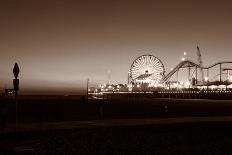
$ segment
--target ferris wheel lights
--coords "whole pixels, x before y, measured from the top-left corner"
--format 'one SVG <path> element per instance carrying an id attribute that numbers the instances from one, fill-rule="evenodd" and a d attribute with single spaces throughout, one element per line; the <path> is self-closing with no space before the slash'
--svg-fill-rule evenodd
<path id="1" fill-rule="evenodd" d="M 162 62 L 156 57 L 152 55 L 143 55 L 134 60 L 131 66 L 130 71 L 131 79 L 136 83 L 149 83 L 156 80 L 161 81 L 162 78 L 163 80 L 164 67 Z"/>

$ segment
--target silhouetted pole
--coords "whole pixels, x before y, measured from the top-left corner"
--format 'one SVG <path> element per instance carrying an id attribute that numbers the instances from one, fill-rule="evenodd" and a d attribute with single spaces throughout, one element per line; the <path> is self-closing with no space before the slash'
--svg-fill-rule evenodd
<path id="1" fill-rule="evenodd" d="M 130 70 L 128 73 L 128 78 L 127 81 L 128 79 L 127 83 L 129 86 L 130 82 Z"/>
<path id="2" fill-rule="evenodd" d="M 179 90 L 179 87 L 178 89 L 179 85 L 179 74 L 178 76 L 179 68 L 176 72 L 176 79 L 177 83 L 176 90 Z"/>
<path id="3" fill-rule="evenodd" d="M 89 84 L 89 77 L 87 80 L 87 89 L 86 93 L 87 97 L 87 103 L 88 101 L 88 96 Z"/>
<path id="4" fill-rule="evenodd" d="M 18 119 L 17 117 L 18 113 L 18 107 L 17 98 L 19 87 L 19 78 L 18 80 L 19 71 L 20 71 L 17 63 L 15 63 L 13 70 L 13 72 L 15 79 L 13 79 L 13 83 L 15 96 L 15 127 L 17 127 L 17 123 Z"/>
<path id="5" fill-rule="evenodd" d="M 208 77 L 207 82 L 207 90 L 208 92 L 209 82 L 209 67 L 207 70 L 207 79 Z"/>
<path id="6" fill-rule="evenodd" d="M 198 75 L 197 70 L 197 65 L 196 67 L 196 87 L 197 89 L 198 80 L 197 73 Z"/>
<path id="7" fill-rule="evenodd" d="M 220 62 L 220 85 L 222 81 L 222 64 Z"/>
<path id="8" fill-rule="evenodd" d="M 188 70 L 188 81 L 190 81 L 190 79 L 191 69 L 189 65 Z"/>

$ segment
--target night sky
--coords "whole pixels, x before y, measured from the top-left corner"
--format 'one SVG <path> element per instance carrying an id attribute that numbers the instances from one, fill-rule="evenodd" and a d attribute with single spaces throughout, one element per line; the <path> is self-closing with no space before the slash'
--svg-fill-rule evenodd
<path id="1" fill-rule="evenodd" d="M 70 93 L 77 94 L 85 91 L 86 78 L 90 78 L 91 85 L 94 85 L 107 82 L 108 72 L 111 71 L 111 79 L 112 83 L 126 83 L 128 70 L 131 64 L 135 58 L 143 54 L 152 54 L 159 58 L 163 62 L 167 72 L 179 62 L 185 50 L 188 54 L 189 58 L 197 62 L 196 47 L 198 44 L 201 50 L 204 67 L 219 61 L 228 60 L 232 60 L 232 2 L 220 0 L 217 1 L 189 0 L 162 0 L 158 1 L 138 0 L 85 0 L 81 1 L 77 0 L 70 1 L 66 0 L 61 1 L 57 0 L 52 1 L 46 0 L 9 0 L 4 2 L 0 1 L 0 89 L 12 87 L 12 83 L 13 75 L 12 71 L 14 63 L 18 62 L 21 71 L 19 76 L 20 80 L 21 93 L 62 93 L 60 94 Z"/>

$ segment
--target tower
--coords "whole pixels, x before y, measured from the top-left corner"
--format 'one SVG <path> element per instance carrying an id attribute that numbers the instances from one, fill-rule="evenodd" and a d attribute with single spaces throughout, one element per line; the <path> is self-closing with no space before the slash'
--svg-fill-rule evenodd
<path id="1" fill-rule="evenodd" d="M 201 79 L 202 83 L 204 79 L 203 64 L 201 53 L 198 45 L 197 48 L 197 53 L 199 66 L 200 72 L 201 76 L 200 74 Z"/>

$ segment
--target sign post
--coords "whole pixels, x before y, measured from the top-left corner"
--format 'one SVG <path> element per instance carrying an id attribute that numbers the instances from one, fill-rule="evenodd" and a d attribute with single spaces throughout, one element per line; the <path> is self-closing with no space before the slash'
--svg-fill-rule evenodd
<path id="1" fill-rule="evenodd" d="M 18 111 L 18 107 L 17 98 L 19 87 L 19 81 L 18 77 L 20 70 L 17 63 L 15 63 L 13 70 L 13 72 L 15 79 L 13 79 L 13 83 L 15 96 L 15 129 L 17 128 L 17 124 L 18 118 L 17 119 Z"/>

